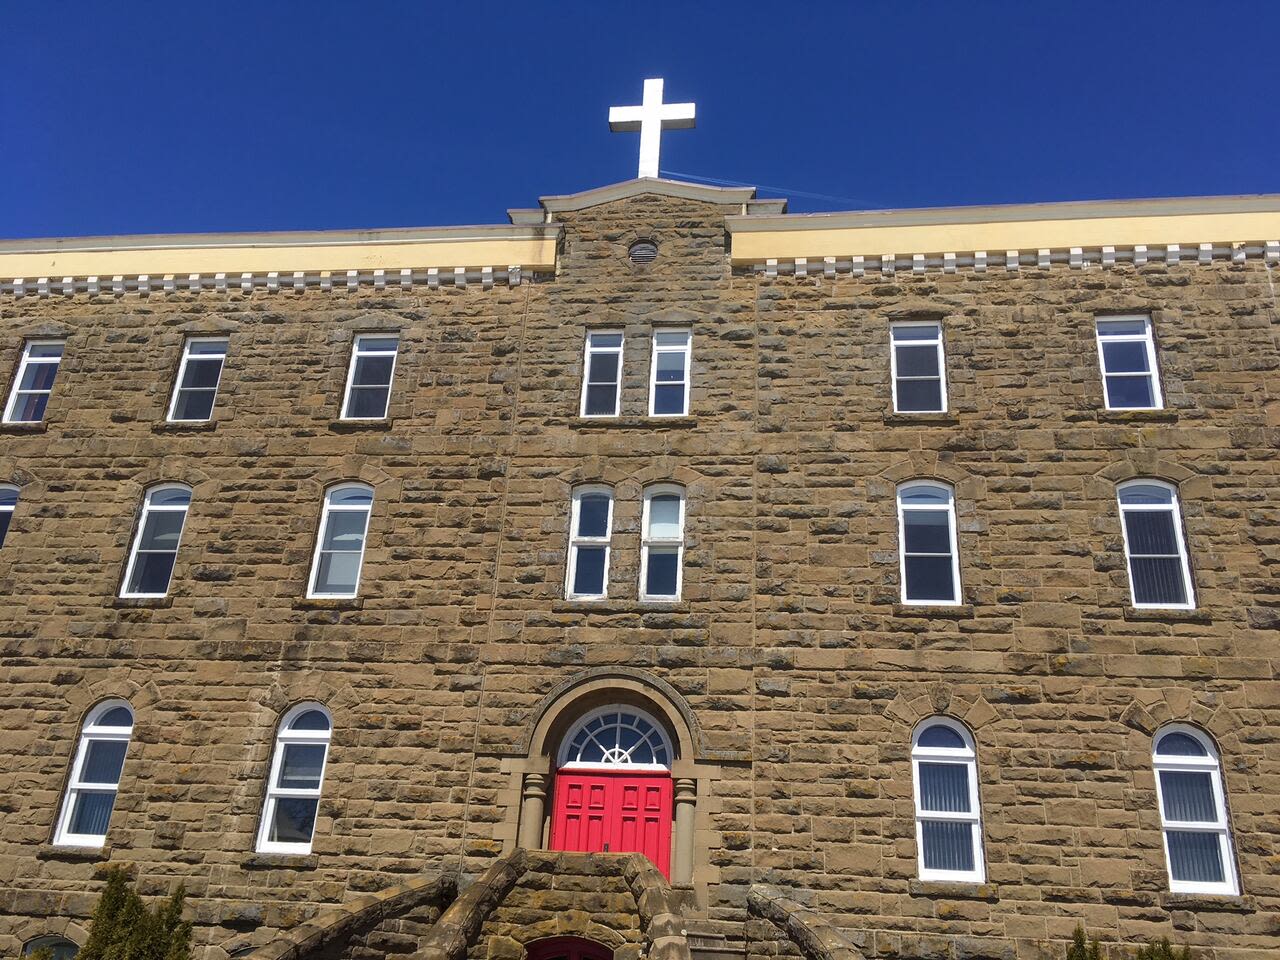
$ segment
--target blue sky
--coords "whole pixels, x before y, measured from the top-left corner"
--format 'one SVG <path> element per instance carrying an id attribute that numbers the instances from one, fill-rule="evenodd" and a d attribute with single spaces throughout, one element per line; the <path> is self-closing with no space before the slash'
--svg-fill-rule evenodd
<path id="1" fill-rule="evenodd" d="M 663 135 L 663 171 L 765 185 L 760 194 L 790 196 L 792 211 L 1280 191 L 1280 127 L 1275 114 L 1280 4 L 1209 2 L 852 2 L 843 4 L 610 2 L 497 4 L 231 0 L 171 2 L 15 0 L 6 6 L 0 109 L 0 237 L 191 231 L 348 228 L 503 222 L 506 208 L 534 206 L 539 195 L 571 192 L 634 177 L 639 137 L 607 130 L 608 106 L 639 102 L 644 77 L 663 76 L 668 100 L 696 100 L 699 127 Z"/>

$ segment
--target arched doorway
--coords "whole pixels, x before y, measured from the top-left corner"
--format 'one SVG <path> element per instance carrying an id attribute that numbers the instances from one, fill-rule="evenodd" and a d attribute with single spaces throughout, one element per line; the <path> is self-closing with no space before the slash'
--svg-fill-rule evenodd
<path id="1" fill-rule="evenodd" d="M 614 952 L 603 944 L 577 937 L 567 936 L 545 939 L 529 943 L 526 948 L 526 960 L 612 960 Z"/>
<path id="2" fill-rule="evenodd" d="M 664 728 L 636 706 L 610 705 L 585 714 L 567 731 L 558 750 L 554 782 L 550 842 L 551 849 L 586 852 L 641 852 L 670 879 L 671 836 L 673 812 L 672 745 Z"/>

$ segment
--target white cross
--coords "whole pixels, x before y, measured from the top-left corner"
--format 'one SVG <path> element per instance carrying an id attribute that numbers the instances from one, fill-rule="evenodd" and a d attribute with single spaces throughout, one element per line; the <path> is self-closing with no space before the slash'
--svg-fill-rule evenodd
<path id="1" fill-rule="evenodd" d="M 662 130 L 694 128 L 695 124 L 695 103 L 663 104 L 663 78 L 645 79 L 642 106 L 610 107 L 609 118 L 610 129 L 615 132 L 640 132 L 639 177 L 657 178 L 659 174 L 660 139 Z"/>

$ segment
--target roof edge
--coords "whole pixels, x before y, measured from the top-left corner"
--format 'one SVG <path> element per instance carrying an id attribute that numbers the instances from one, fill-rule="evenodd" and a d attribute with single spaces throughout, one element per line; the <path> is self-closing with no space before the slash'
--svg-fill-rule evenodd
<path id="1" fill-rule="evenodd" d="M 540 197 L 542 208 L 552 213 L 577 211 L 589 207 L 645 194 L 652 194 L 722 204 L 743 204 L 755 197 L 756 187 L 719 187 L 663 178 L 636 178 L 571 194 Z"/>

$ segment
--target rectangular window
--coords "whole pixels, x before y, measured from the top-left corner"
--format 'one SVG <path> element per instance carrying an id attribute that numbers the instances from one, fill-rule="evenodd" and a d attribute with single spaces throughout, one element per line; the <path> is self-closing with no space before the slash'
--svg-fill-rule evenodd
<path id="1" fill-rule="evenodd" d="M 571 508 L 570 544 L 566 580 L 566 593 L 570 599 L 598 599 L 607 596 L 608 572 L 611 534 L 612 492 L 603 488 L 584 488 L 574 491 Z"/>
<path id="2" fill-rule="evenodd" d="M 228 340 L 220 338 L 191 338 L 186 341 L 167 418 L 173 422 L 203 422 L 211 419 L 212 413 L 228 347 Z"/>
<path id="3" fill-rule="evenodd" d="M 1150 318 L 1145 316 L 1102 318 L 1096 321 L 1096 335 L 1107 409 L 1160 409 L 1162 404 L 1152 329 Z"/>
<path id="4" fill-rule="evenodd" d="M 955 527 L 953 494 L 948 487 L 928 482 L 915 482 L 901 486 L 898 495 L 901 570 L 904 604 L 952 605 L 960 603 L 958 556 Z"/>
<path id="5" fill-rule="evenodd" d="M 335 487 L 326 494 L 308 594 L 308 598 L 353 598 L 357 594 L 373 501 L 373 489 L 359 483 Z"/>
<path id="6" fill-rule="evenodd" d="M 342 419 L 363 420 L 385 419 L 387 413 L 398 347 L 398 337 L 382 335 L 363 335 L 356 337 L 353 347 L 346 395 L 343 407 Z"/>
<path id="7" fill-rule="evenodd" d="M 183 486 L 168 485 L 149 490 L 146 495 L 136 537 L 133 544 L 121 596 L 128 598 L 162 597 L 167 594 L 176 560 L 183 528 L 191 501 L 191 490 Z"/>
<path id="8" fill-rule="evenodd" d="M 4 416 L 5 423 L 39 422 L 43 420 L 48 402 L 59 368 L 65 345 L 63 341 L 42 340 L 26 343 Z"/>
<path id="9" fill-rule="evenodd" d="M 584 376 L 580 415 L 584 417 L 613 417 L 619 414 L 623 342 L 623 333 L 616 331 L 592 331 L 587 334 L 584 363 Z"/>
<path id="10" fill-rule="evenodd" d="M 1194 597 L 1177 496 L 1171 485 L 1155 480 L 1139 480 L 1122 483 L 1118 491 L 1121 514 L 1123 539 L 1129 569 L 1132 601 L 1135 607 L 1168 608 L 1194 608 Z"/>
<path id="11" fill-rule="evenodd" d="M 686 330 L 660 330 L 654 332 L 651 380 L 650 416 L 679 416 L 688 414 L 691 358 L 691 332 Z"/>
<path id="12" fill-rule="evenodd" d="M 895 412 L 946 412 L 945 366 L 941 324 L 911 321 L 891 324 L 891 367 Z"/>
<path id="13" fill-rule="evenodd" d="M 675 601 L 680 597 L 683 544 L 684 498 L 679 488 L 663 486 L 646 491 L 642 521 L 641 600 Z"/>

